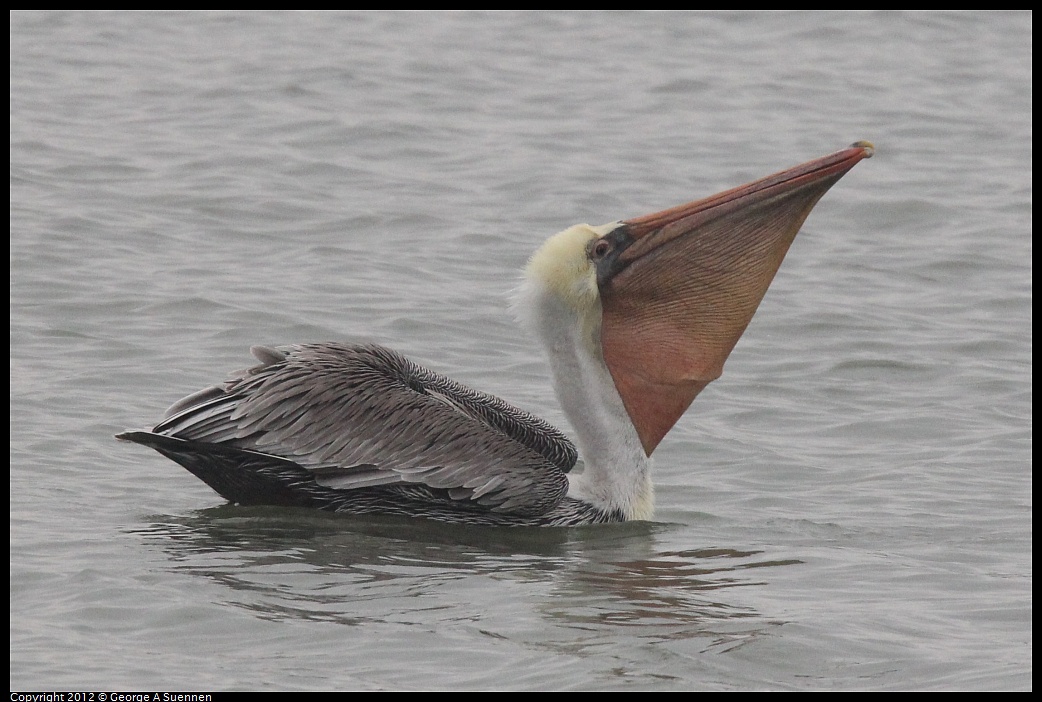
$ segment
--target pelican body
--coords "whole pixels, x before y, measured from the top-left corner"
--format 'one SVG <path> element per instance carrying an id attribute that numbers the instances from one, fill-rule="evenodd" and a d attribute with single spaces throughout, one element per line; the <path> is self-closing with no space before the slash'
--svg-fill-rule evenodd
<path id="1" fill-rule="evenodd" d="M 185 467 L 226 499 L 238 504 L 302 506 L 349 514 L 395 514 L 459 523 L 513 526 L 566 526 L 648 519 L 654 514 L 650 455 L 701 390 L 722 373 L 724 362 L 749 323 L 799 229 L 820 197 L 859 161 L 873 155 L 870 143 L 858 142 L 848 148 L 723 193 L 646 216 L 596 226 L 576 225 L 550 238 L 528 262 L 517 304 L 521 317 L 546 349 L 557 396 L 574 432 L 576 445 L 552 425 L 495 397 L 469 389 L 378 345 L 327 343 L 251 349 L 259 364 L 175 403 L 153 430 L 125 432 L 118 439 L 147 445 Z M 581 453 L 584 468 L 573 472 Z"/>

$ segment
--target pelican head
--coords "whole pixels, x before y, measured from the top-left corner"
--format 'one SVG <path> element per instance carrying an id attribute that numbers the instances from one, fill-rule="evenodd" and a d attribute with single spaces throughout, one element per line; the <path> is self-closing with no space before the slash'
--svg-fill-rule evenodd
<path id="1" fill-rule="evenodd" d="M 526 268 L 523 298 L 531 324 L 547 346 L 563 406 L 576 428 L 583 447 L 582 426 L 599 423 L 597 415 L 612 415 L 610 407 L 590 407 L 591 393 L 576 386 L 601 383 L 609 388 L 596 394 L 604 403 L 622 406 L 645 456 L 649 456 L 706 384 L 721 376 L 725 361 L 752 318 L 804 220 L 824 193 L 859 161 L 872 155 L 873 146 L 859 141 L 848 148 L 726 192 L 649 215 L 598 226 L 576 225 L 550 238 L 534 255 Z"/>

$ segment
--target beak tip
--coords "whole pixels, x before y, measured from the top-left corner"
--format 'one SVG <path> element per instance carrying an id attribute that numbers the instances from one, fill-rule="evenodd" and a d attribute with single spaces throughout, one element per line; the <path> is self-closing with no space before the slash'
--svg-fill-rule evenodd
<path id="1" fill-rule="evenodd" d="M 864 158 L 871 158 L 874 154 L 875 149 L 874 144 L 868 141 L 863 140 L 851 143 L 850 148 L 861 148 L 864 152 Z"/>

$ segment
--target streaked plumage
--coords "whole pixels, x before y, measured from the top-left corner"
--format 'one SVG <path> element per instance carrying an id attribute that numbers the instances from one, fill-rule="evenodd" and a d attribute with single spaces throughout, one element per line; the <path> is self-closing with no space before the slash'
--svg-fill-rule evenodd
<path id="1" fill-rule="evenodd" d="M 719 375 L 725 359 L 744 330 L 806 215 L 829 187 L 860 160 L 871 155 L 871 146 L 861 141 L 851 148 L 710 198 L 645 217 L 596 227 L 577 225 L 551 238 L 529 262 L 518 307 L 547 350 L 558 396 L 575 432 L 586 466 L 580 475 L 570 475 L 580 453 L 564 434 L 542 420 L 495 397 L 469 389 L 380 346 L 331 343 L 252 349 L 260 364 L 176 403 L 152 430 L 121 433 L 117 438 L 147 445 L 181 464 L 228 500 L 243 504 L 296 505 L 353 514 L 401 514 L 462 523 L 509 525 L 572 525 L 651 518 L 653 501 L 649 455 L 703 387 Z"/>

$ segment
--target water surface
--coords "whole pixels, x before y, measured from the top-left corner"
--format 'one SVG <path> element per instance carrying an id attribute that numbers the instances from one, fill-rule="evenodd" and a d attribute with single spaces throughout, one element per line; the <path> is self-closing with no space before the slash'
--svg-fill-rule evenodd
<path id="1" fill-rule="evenodd" d="M 18 13 L 11 14 L 11 689 L 1030 689 L 1032 677 L 1032 264 L 1031 13 Z M 474 387 L 503 396 L 565 428 L 541 354 L 507 309 L 520 267 L 544 238 L 575 222 L 603 223 L 680 204 L 841 148 L 859 138 L 875 141 L 878 155 L 846 175 L 813 212 L 721 379 L 708 388 L 656 453 L 657 513 L 655 522 L 568 530 L 478 530 L 397 520 L 343 518 L 297 510 L 231 507 L 181 468 L 148 451 L 112 441 L 113 433 L 154 423 L 171 402 L 249 363 L 249 345 L 346 339 L 379 341 Z"/>

